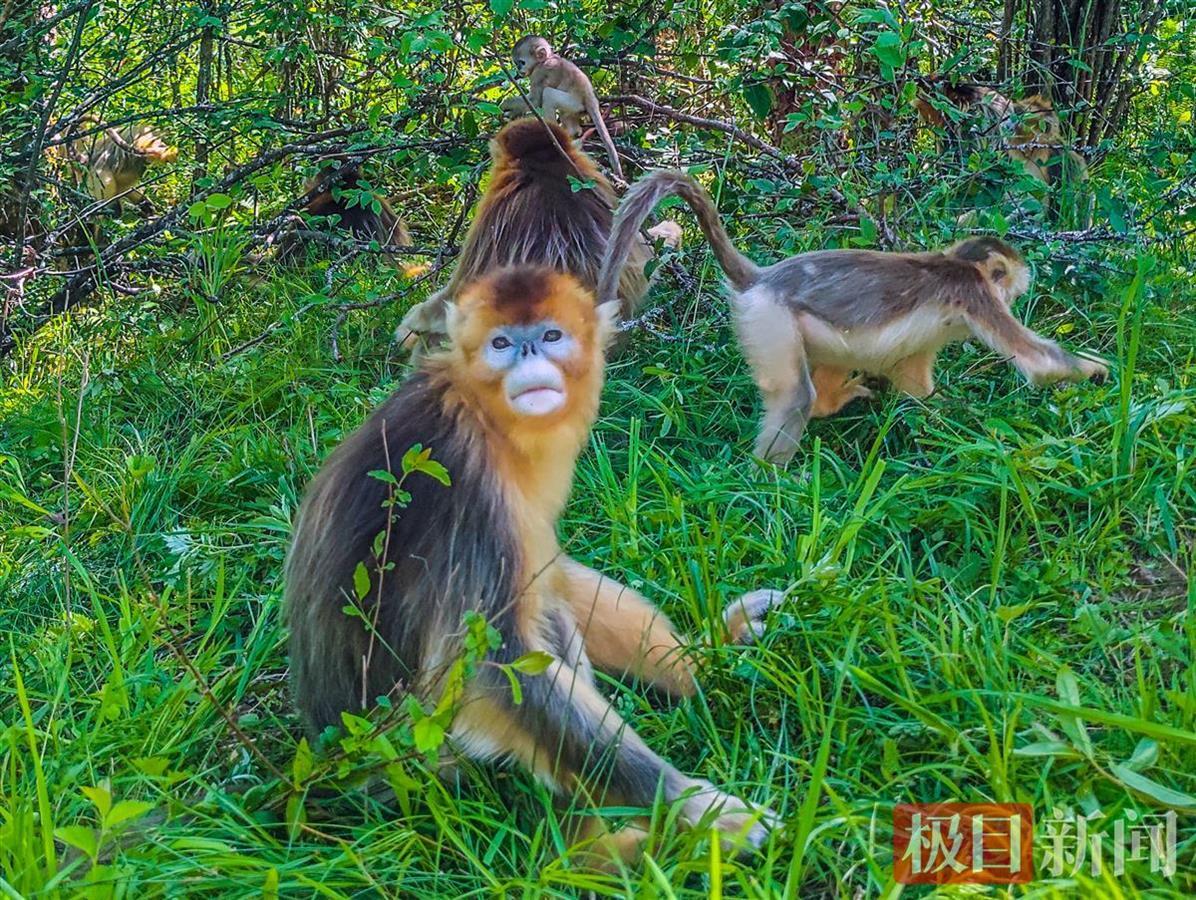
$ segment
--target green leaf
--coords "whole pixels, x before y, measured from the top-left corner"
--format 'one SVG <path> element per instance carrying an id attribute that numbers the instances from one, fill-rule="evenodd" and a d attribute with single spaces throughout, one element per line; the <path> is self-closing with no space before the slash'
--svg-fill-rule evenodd
<path id="1" fill-rule="evenodd" d="M 122 823 L 141 817 L 153 809 L 155 804 L 149 802 L 136 800 L 123 800 L 116 803 L 104 819 L 103 826 L 106 830 L 115 828 Z"/>
<path id="2" fill-rule="evenodd" d="M 94 861 L 98 853 L 98 841 L 96 832 L 92 829 L 81 825 L 69 825 L 56 828 L 53 833 L 60 841 L 80 851 Z"/>
<path id="3" fill-rule="evenodd" d="M 490 0 L 490 7 L 497 18 L 505 18 L 510 12 L 514 4 L 514 0 Z"/>
<path id="4" fill-rule="evenodd" d="M 900 35 L 891 31 L 880 32 L 871 50 L 881 63 L 897 68 L 905 63 L 907 57 Z"/>
<path id="5" fill-rule="evenodd" d="M 398 485 L 398 480 L 394 474 L 387 470 L 372 470 L 367 474 L 370 477 L 388 484 L 394 485 Z"/>
<path id="6" fill-rule="evenodd" d="M 1093 755 L 1093 745 L 1083 722 L 1077 715 L 1060 712 L 1058 716 L 1061 728 L 1071 741 L 1074 747 L 1090 759 Z M 1069 705 L 1077 707 L 1081 705 L 1078 681 L 1069 667 L 1063 666 L 1057 676 L 1056 688 L 1061 700 Z"/>
<path id="7" fill-rule="evenodd" d="M 359 561 L 353 573 L 353 581 L 355 597 L 359 600 L 364 600 L 370 592 L 371 585 L 369 573 L 364 563 Z"/>
<path id="8" fill-rule="evenodd" d="M 1138 743 L 1130 758 L 1124 764 L 1125 768 L 1138 772 L 1151 767 L 1157 762 L 1159 754 L 1159 747 L 1158 742 L 1150 738 L 1141 738 Z"/>
<path id="9" fill-rule="evenodd" d="M 862 24 L 884 24 L 889 26 L 894 29 L 898 28 L 898 23 L 893 15 L 889 10 L 882 8 L 866 9 L 859 11 L 855 17 L 855 22 Z"/>
<path id="10" fill-rule="evenodd" d="M 202 199 L 192 204 L 188 209 L 188 217 L 194 221 L 204 221 L 208 218 L 210 214 L 206 205 Z"/>
<path id="11" fill-rule="evenodd" d="M 532 651 L 514 660 L 510 665 L 514 670 L 527 675 L 539 675 L 546 671 L 555 659 L 552 655 L 544 651 Z"/>
<path id="12" fill-rule="evenodd" d="M 1032 602 L 997 607 L 994 612 L 997 618 L 1002 622 L 1007 624 L 1032 609 L 1036 605 Z"/>
<path id="13" fill-rule="evenodd" d="M 292 793 L 288 799 L 285 812 L 285 821 L 288 829 L 288 833 L 292 840 L 298 836 L 300 826 L 306 822 L 306 813 L 302 793 Z"/>
<path id="14" fill-rule="evenodd" d="M 230 196 L 220 193 L 213 193 L 204 200 L 205 205 L 212 210 L 220 210 L 225 209 L 232 205 L 233 200 Z"/>
<path id="15" fill-rule="evenodd" d="M 768 87 L 762 83 L 756 83 L 745 86 L 743 93 L 745 99 L 755 116 L 761 120 L 766 119 L 773 107 L 773 96 Z"/>
<path id="16" fill-rule="evenodd" d="M 1124 786 L 1132 791 L 1142 794 L 1161 804 L 1185 812 L 1196 812 L 1196 798 L 1162 785 L 1120 764 L 1114 764 L 1109 767 L 1111 774 Z"/>
<path id="17" fill-rule="evenodd" d="M 515 673 L 510 666 L 501 666 L 499 670 L 504 673 L 507 678 L 511 688 L 512 702 L 515 706 L 521 706 L 523 697 L 521 684 Z"/>
<path id="18" fill-rule="evenodd" d="M 1048 741 L 1034 742 L 1023 747 L 1013 749 L 1013 755 L 1017 757 L 1047 757 L 1082 758 L 1072 745 L 1064 741 Z"/>
<path id="19" fill-rule="evenodd" d="M 882 742 L 882 750 L 881 773 L 888 778 L 894 778 L 902 769 L 901 758 L 898 746 L 894 739 L 886 737 Z"/>
<path id="20" fill-rule="evenodd" d="M 140 772 L 150 777 L 160 777 L 165 773 L 169 766 L 169 760 L 164 757 L 139 757 L 131 760 L 134 767 Z"/>
<path id="21" fill-rule="evenodd" d="M 443 465 L 431 458 L 431 448 L 423 448 L 417 443 L 405 453 L 402 462 L 402 470 L 405 475 L 415 472 L 420 472 L 429 476 L 446 486 L 451 485 L 451 480 L 447 470 Z"/>
<path id="22" fill-rule="evenodd" d="M 81 788 L 82 793 L 89 799 L 97 810 L 101 820 L 107 817 L 112 805 L 112 798 L 111 793 L 106 783 L 100 783 L 102 784 L 92 787 L 85 786 Z"/>
<path id="23" fill-rule="evenodd" d="M 313 771 L 313 755 L 306 738 L 301 738 L 294 755 L 291 766 L 292 778 L 296 785 L 302 785 Z"/>
<path id="24" fill-rule="evenodd" d="M 425 753 L 429 753 L 439 749 L 443 744 L 445 736 L 445 728 L 432 717 L 426 717 L 414 723 L 412 730 L 413 739 L 417 750 Z"/>

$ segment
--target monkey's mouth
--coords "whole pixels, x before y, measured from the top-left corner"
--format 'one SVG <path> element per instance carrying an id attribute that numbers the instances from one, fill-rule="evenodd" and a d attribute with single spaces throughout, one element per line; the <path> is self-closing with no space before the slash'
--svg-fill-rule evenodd
<path id="1" fill-rule="evenodd" d="M 529 387 L 511 397 L 509 402 L 516 411 L 525 415 L 536 416 L 546 415 L 556 411 L 565 403 L 565 392 L 555 387 L 542 385 Z"/>

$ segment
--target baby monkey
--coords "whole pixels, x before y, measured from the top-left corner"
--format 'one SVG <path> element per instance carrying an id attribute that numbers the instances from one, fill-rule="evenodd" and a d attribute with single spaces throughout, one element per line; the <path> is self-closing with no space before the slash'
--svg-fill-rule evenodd
<path id="1" fill-rule="evenodd" d="M 512 118 L 530 113 L 528 100 L 532 109 L 539 110 L 551 121 L 560 123 L 571 138 L 576 139 L 582 134 L 581 113 L 588 114 L 605 148 L 615 177 L 622 182 L 623 175 L 619 158 L 605 123 L 591 81 L 578 66 L 555 53 L 550 43 L 542 36 L 526 36 L 514 46 L 513 57 L 518 74 L 529 77 L 530 83 L 526 101 L 520 96 L 506 98 L 501 105 L 507 116 Z"/>
<path id="2" fill-rule="evenodd" d="M 937 354 L 946 344 L 974 337 L 1013 363 L 1032 384 L 1105 377 L 1104 364 L 1075 356 L 1020 324 L 1010 312 L 1011 303 L 1029 287 L 1029 270 L 1018 251 L 995 238 L 971 238 L 936 252 L 896 253 L 861 250 L 827 250 L 799 254 L 770 266 L 759 266 L 734 248 L 707 192 L 692 178 L 680 172 L 656 171 L 634 184 L 619 205 L 599 277 L 599 301 L 612 298 L 624 256 L 647 216 L 665 196 L 680 196 L 693 210 L 733 290 L 731 300 L 736 333 L 764 402 L 764 417 L 755 446 L 756 456 L 782 464 L 792 458 L 809 417 L 831 416 L 854 399 L 872 395 L 862 380 L 869 375 L 885 377 L 897 390 L 922 398 L 934 392 L 933 368 Z"/>

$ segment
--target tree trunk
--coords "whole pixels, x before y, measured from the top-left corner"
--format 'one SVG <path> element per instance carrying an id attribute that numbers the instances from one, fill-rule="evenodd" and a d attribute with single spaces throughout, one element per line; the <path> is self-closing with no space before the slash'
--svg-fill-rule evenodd
<path id="1" fill-rule="evenodd" d="M 208 103 L 213 81 L 215 34 L 213 26 L 209 24 L 203 28 L 200 40 L 198 70 L 196 84 L 196 105 L 202 107 Z M 207 136 L 207 129 L 201 129 L 196 145 L 195 158 L 195 166 L 193 170 L 193 192 L 196 183 L 207 175 L 210 146 Z M 215 0 L 202 0 L 201 7 L 205 16 L 213 16 L 215 12 Z"/>

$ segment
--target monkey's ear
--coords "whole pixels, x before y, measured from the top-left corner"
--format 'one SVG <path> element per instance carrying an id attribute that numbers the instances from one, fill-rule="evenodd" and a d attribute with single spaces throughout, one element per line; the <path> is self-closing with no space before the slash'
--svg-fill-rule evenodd
<path id="1" fill-rule="evenodd" d="M 541 61 L 548 59 L 549 49 L 545 43 L 541 43 L 536 46 L 535 53 L 536 57 Z"/>
<path id="2" fill-rule="evenodd" d="M 457 303 L 453 301 L 445 301 L 445 313 L 446 331 L 452 344 L 457 344 L 458 329 L 461 323 L 461 315 Z"/>
<path id="3" fill-rule="evenodd" d="M 1005 267 L 999 264 L 992 269 L 991 275 L 995 282 L 999 282 L 1003 281 L 1007 275 L 1007 271 Z"/>
<path id="4" fill-rule="evenodd" d="M 596 308 L 597 317 L 596 330 L 597 341 L 600 346 L 607 347 L 618 333 L 621 314 L 621 303 L 618 299 L 599 304 Z"/>

